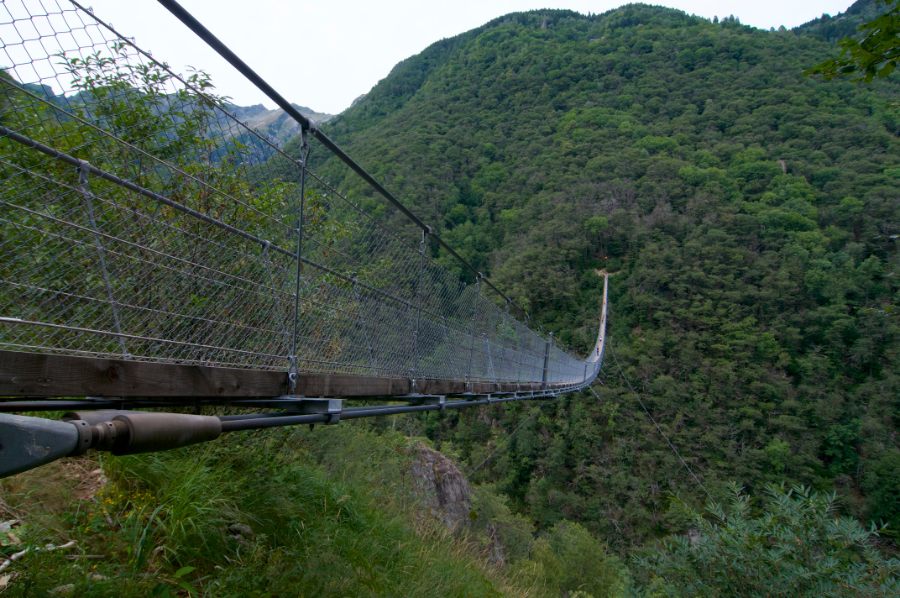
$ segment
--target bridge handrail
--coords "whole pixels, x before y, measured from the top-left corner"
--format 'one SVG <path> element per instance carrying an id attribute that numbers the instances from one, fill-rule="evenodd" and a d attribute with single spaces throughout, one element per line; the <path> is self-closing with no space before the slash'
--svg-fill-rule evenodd
<path id="1" fill-rule="evenodd" d="M 414 380 L 439 380 L 522 385 L 538 381 L 550 388 L 567 388 L 593 380 L 602 352 L 579 360 L 508 313 L 527 314 L 359 164 L 213 36 L 214 46 L 295 120 L 304 139 L 319 142 L 404 217 L 388 220 L 371 213 L 311 169 L 304 153 L 299 161 L 239 117 L 194 79 L 182 77 L 77 2 L 70 0 L 71 7 L 29 18 L 48 21 L 37 28 L 19 25 L 29 19 L 27 5 L 3 13 L 13 21 L 0 24 L 0 32 L 19 31 L 18 38 L 3 39 L 6 68 L 0 77 L 0 170 L 10 181 L 0 192 L 0 200 L 8 209 L 0 218 L 11 234 L 0 240 L 0 349 L 87 357 L 278 370 L 287 358 L 295 375 L 300 360 L 310 373 L 358 375 L 372 372 Z M 236 152 L 245 187 L 218 184 L 215 170 L 198 171 L 191 160 L 152 152 L 141 138 L 124 135 L 94 110 L 90 94 L 67 92 L 61 65 L 70 61 L 62 38 L 75 40 L 74 54 L 105 69 L 103 51 L 159 69 L 191 94 L 151 97 L 157 118 L 166 119 L 161 139 L 177 139 L 179 119 L 191 113 L 193 97 L 214 111 L 207 152 L 248 145 Z M 361 248 L 315 233 L 317 218 L 331 225 L 349 214 L 358 219 L 335 233 L 370 245 Z M 431 257 L 426 244 L 441 248 L 476 280 L 467 285 Z M 255 195 L 273 196 L 283 182 L 294 203 L 285 203 L 285 212 L 257 206 Z M 126 111 L 145 101 L 136 88 L 127 86 L 120 99 Z M 266 176 L 276 167 L 273 156 L 290 171 L 272 178 L 250 179 L 250 167 Z M 155 284 L 172 285 L 171 297 L 140 286 L 142 275 Z M 307 195 L 316 202 L 311 216 L 302 216 Z M 49 94 L 47 83 L 62 83 L 63 95 Z M 181 19 L 212 35 L 185 12 Z M 166 113 L 173 101 L 185 103 L 172 116 Z M 74 269 L 95 260 L 80 279 Z M 343 347 L 327 340 L 347 333 Z M 293 303 L 293 325 L 289 324 L 286 303 Z M 162 5 L 183 11 L 177 3 L 161 0 Z M 32 54 L 37 40 L 46 54 Z M 482 297 L 483 288 L 501 299 Z M 85 341 L 91 335 L 112 340 Z M 228 299 L 222 306 L 203 303 Z M 25 329 L 46 328 L 46 334 Z M 304 236 L 304 224 L 314 232 Z"/>

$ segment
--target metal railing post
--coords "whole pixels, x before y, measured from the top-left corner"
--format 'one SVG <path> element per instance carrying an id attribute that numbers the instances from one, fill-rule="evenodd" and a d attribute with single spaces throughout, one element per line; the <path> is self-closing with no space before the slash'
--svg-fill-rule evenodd
<path id="1" fill-rule="evenodd" d="M 307 163 L 310 150 L 308 138 L 308 132 L 301 127 L 301 155 L 298 163 L 300 167 L 300 192 L 296 234 L 297 234 L 296 259 L 296 277 L 294 293 L 294 306 L 293 329 L 291 337 L 288 378 L 289 394 L 295 394 L 299 376 L 297 347 L 299 327 L 300 293 L 301 288 L 302 266 L 303 233 L 305 202 L 305 189 L 307 169 Z"/>
<path id="2" fill-rule="evenodd" d="M 119 308 L 113 292 L 111 280 L 106 259 L 106 251 L 102 242 L 93 207 L 93 194 L 90 189 L 88 176 L 90 169 L 88 162 L 83 161 L 77 166 L 78 180 L 78 188 L 85 201 L 87 217 L 93 234 L 93 242 L 97 253 L 106 292 L 112 314 L 113 324 L 123 357 L 129 357 L 122 329 Z"/>
<path id="3" fill-rule="evenodd" d="M 471 378 L 475 339 L 475 328 L 479 302 L 481 294 L 481 282 L 483 275 L 479 272 L 476 278 L 476 295 L 474 301 L 471 320 L 470 333 L 470 342 L 468 362 L 466 378 L 466 388 L 467 392 L 471 391 Z"/>
<path id="4" fill-rule="evenodd" d="M 545 348 L 543 364 L 542 383 L 542 389 L 546 389 L 548 380 L 549 362 L 550 348 L 552 343 L 553 333 L 551 332 L 548 340 L 545 341 Z"/>
<path id="5" fill-rule="evenodd" d="M 411 392 L 416 393 L 416 379 L 419 375 L 420 361 L 420 347 L 419 342 L 423 299 L 421 289 L 425 266 L 426 250 L 426 238 L 430 231 L 430 227 L 422 230 L 419 248 L 420 260 L 420 266 L 418 275 L 415 281 L 415 291 L 414 298 L 416 306 L 416 316 L 413 340 L 413 367 L 410 373 L 411 385 Z"/>

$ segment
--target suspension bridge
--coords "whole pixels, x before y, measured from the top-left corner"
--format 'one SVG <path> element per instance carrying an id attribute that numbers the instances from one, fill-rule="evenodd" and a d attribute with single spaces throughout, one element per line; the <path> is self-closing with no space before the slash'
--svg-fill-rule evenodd
<path id="1" fill-rule="evenodd" d="M 299 124 L 299 139 L 283 146 L 241 120 L 201 73 L 180 75 L 75 0 L 5 0 L 0 7 L 0 281 L 0 477 L 93 448 L 121 454 L 166 449 L 217 438 L 221 433 L 283 425 L 335 423 L 346 419 L 546 398 L 589 388 L 602 367 L 608 279 L 598 300 L 597 342 L 586 358 L 575 357 L 529 323 L 529 314 L 465 259 L 431 227 L 173 0 L 158 1 Z M 233 407 L 237 414 L 204 416 L 183 411 L 209 405 Z M 69 411 L 61 420 L 14 414 L 37 411 Z"/>

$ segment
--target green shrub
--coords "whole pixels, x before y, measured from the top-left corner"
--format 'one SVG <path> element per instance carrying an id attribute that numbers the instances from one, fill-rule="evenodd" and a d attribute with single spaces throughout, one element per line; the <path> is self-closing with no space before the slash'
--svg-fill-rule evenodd
<path id="1" fill-rule="evenodd" d="M 894 596 L 900 594 L 900 561 L 885 558 L 871 545 L 877 531 L 864 529 L 856 520 L 835 515 L 834 495 L 819 495 L 802 486 L 787 490 L 780 486 L 769 486 L 764 511 L 753 514 L 749 498 L 735 486 L 728 505 L 709 504 L 706 514 L 692 512 L 695 529 L 690 536 L 674 536 L 635 560 L 637 581 L 644 592 L 652 596 Z"/>
<path id="2" fill-rule="evenodd" d="M 605 546 L 580 525 L 569 521 L 560 521 L 534 542 L 530 558 L 518 567 L 521 575 L 530 581 L 537 594 L 543 596 L 575 595 L 600 597 L 625 595 L 629 589 L 630 581 L 628 570 L 618 558 L 609 554 Z"/>

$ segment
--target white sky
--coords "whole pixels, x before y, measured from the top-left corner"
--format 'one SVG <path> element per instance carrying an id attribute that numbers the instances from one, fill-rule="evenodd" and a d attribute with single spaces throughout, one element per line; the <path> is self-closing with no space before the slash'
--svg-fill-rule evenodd
<path id="1" fill-rule="evenodd" d="M 583 13 L 602 13 L 628 2 L 618 0 L 340 0 L 181 0 L 181 4 L 289 100 L 321 112 L 338 113 L 388 74 L 394 64 L 425 49 L 431 43 L 475 28 L 494 18 L 511 12 L 550 7 L 571 9 Z M 187 64 L 209 72 L 220 94 L 231 96 L 238 105 L 264 104 L 274 106 L 158 3 L 152 0 L 83 0 L 102 19 L 112 23 L 122 34 L 136 38 L 138 44 L 180 71 Z M 826 13 L 834 15 L 847 9 L 853 0 L 663 0 L 653 2 L 708 18 L 735 15 L 742 23 L 766 29 L 783 25 L 789 29 Z"/>

